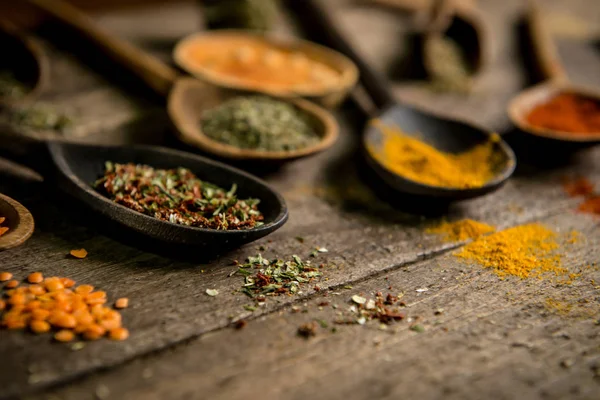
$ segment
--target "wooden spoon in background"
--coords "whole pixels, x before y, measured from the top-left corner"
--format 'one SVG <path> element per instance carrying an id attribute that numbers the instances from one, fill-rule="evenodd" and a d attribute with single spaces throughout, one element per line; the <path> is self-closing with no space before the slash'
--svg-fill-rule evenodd
<path id="1" fill-rule="evenodd" d="M 566 72 L 561 63 L 559 55 L 550 33 L 544 23 L 538 1 L 530 0 L 526 16 L 526 20 L 533 57 L 539 71 L 546 80 L 542 83 L 523 91 L 511 100 L 508 106 L 508 113 L 513 123 L 523 132 L 542 137 L 565 142 L 590 143 L 600 142 L 600 132 L 583 135 L 534 126 L 528 123 L 527 116 L 535 107 L 548 101 L 560 93 L 571 93 L 600 103 L 600 91 L 588 88 L 575 86 L 570 83 Z"/>
<path id="2" fill-rule="evenodd" d="M 111 58 L 134 72 L 151 88 L 159 94 L 167 97 L 167 111 L 179 137 L 183 142 L 220 157 L 229 159 L 280 162 L 288 161 L 315 154 L 330 147 L 337 139 L 339 128 L 333 115 L 320 106 L 303 99 L 280 99 L 313 116 L 316 122 L 315 126 L 322 139 L 314 145 L 291 151 L 265 151 L 249 149 L 242 149 L 213 140 L 203 133 L 200 123 L 203 111 L 215 107 L 227 99 L 240 94 L 238 92 L 202 82 L 196 79 L 183 77 L 175 70 L 158 59 L 136 47 L 109 34 L 95 24 L 89 16 L 62 0 L 27 0 L 32 4 L 56 19 L 73 28 L 99 47 Z"/>
<path id="3" fill-rule="evenodd" d="M 23 205 L 6 195 L 0 194 L 0 217 L 4 217 L 5 221 L 2 223 L 2 227 L 8 227 L 9 229 L 6 233 L 0 236 L 0 251 L 6 250 L 23 244 L 32 234 L 34 230 L 34 220 L 32 215 Z"/>
<path id="4" fill-rule="evenodd" d="M 23 84 L 27 92 L 20 96 L 0 95 L 0 107 L 5 106 L 12 106 L 25 103 L 34 99 L 40 94 L 48 80 L 49 76 L 49 62 L 39 43 L 34 39 L 23 32 L 17 27 L 8 21 L 0 18 L 0 51 L 3 55 L 0 59 L 0 72 L 8 72 L 14 75 L 15 79 Z"/>
<path id="5" fill-rule="evenodd" d="M 417 24 L 423 26 L 423 32 L 424 38 L 422 46 L 424 68 L 428 74 L 435 75 L 437 70 L 436 64 L 440 61 L 431 56 L 437 43 L 442 38 L 446 37 L 456 43 L 461 49 L 468 63 L 472 78 L 478 76 L 488 64 L 491 58 L 488 28 L 481 12 L 477 7 L 477 0 L 368 0 L 369 3 L 415 13 L 421 22 Z"/>

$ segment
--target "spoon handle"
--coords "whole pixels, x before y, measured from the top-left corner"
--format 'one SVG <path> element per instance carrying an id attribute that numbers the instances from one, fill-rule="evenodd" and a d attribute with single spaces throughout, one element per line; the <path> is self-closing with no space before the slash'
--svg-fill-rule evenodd
<path id="1" fill-rule="evenodd" d="M 176 71 L 156 58 L 128 43 L 112 36 L 96 25 L 94 21 L 87 15 L 63 0 L 27 0 L 42 11 L 78 31 L 103 49 L 111 58 L 125 66 L 137 74 L 150 87 L 161 95 L 167 95 L 178 75 Z"/>
<path id="2" fill-rule="evenodd" d="M 316 38 L 324 44 L 333 48 L 349 57 L 357 66 L 360 72 L 360 81 L 368 93 L 377 109 L 381 111 L 396 103 L 389 88 L 389 84 L 360 57 L 339 32 L 331 19 L 327 16 L 327 12 L 313 0 L 292 0 L 288 2 L 289 7 L 295 11 L 298 18 L 305 21 L 307 27 L 310 27 L 310 32 L 315 34 Z"/>
<path id="3" fill-rule="evenodd" d="M 526 16 L 526 21 L 529 32 L 534 59 L 542 75 L 546 79 L 558 82 L 564 82 L 568 81 L 567 75 L 558 55 L 558 51 L 550 33 L 544 23 L 540 6 L 536 0 L 529 0 L 528 8 Z"/>

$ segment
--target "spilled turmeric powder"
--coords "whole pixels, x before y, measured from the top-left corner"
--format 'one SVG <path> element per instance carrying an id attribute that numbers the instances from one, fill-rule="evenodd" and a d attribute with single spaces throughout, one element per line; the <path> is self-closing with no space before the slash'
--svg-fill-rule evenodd
<path id="1" fill-rule="evenodd" d="M 485 236 L 480 237 L 455 253 L 456 257 L 476 262 L 486 268 L 492 268 L 497 275 L 503 278 L 510 275 L 525 279 L 531 277 L 541 278 L 543 273 L 548 273 L 558 276 L 567 276 L 569 271 L 561 267 L 561 256 L 556 251 L 558 247 L 557 234 L 538 222 L 511 228 Z"/>
<path id="2" fill-rule="evenodd" d="M 443 240 L 450 242 L 457 242 L 475 238 L 495 231 L 495 227 L 470 219 L 458 220 L 460 221 L 450 222 L 445 221 L 438 225 L 427 229 L 425 232 L 443 235 Z"/>
<path id="3" fill-rule="evenodd" d="M 374 121 L 375 126 L 381 129 L 383 136 L 383 142 L 380 149 L 369 148 L 369 150 L 373 157 L 391 171 L 410 180 L 424 184 L 441 187 L 454 188 L 468 188 L 481 187 L 493 178 L 495 166 L 498 162 L 494 146 L 499 139 L 497 135 L 492 136 L 491 140 L 475 146 L 466 152 L 455 154 L 443 152 L 424 142 L 402 132 L 399 128 L 385 125 L 379 121 Z"/>

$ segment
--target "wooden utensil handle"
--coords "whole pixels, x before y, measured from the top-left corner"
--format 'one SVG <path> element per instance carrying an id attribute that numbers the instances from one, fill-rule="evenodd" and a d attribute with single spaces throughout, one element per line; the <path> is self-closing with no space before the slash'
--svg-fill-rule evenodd
<path id="1" fill-rule="evenodd" d="M 526 21 L 529 32 L 534 59 L 540 71 L 547 80 L 567 82 L 568 78 L 566 72 L 560 60 L 556 46 L 549 31 L 546 27 L 544 23 L 540 7 L 537 0 L 529 0 L 528 8 L 526 17 Z"/>
<path id="2" fill-rule="evenodd" d="M 296 11 L 298 18 L 306 21 L 306 26 L 310 26 L 310 33 L 315 35 L 316 38 L 324 44 L 342 53 L 351 59 L 358 67 L 360 74 L 360 81 L 368 93 L 377 109 L 381 111 L 395 103 L 392 93 L 388 88 L 389 84 L 363 60 L 340 34 L 332 20 L 327 16 L 327 12 L 313 0 L 293 0 L 288 2 L 289 7 Z"/>
<path id="3" fill-rule="evenodd" d="M 112 36 L 97 26 L 91 18 L 68 3 L 62 0 L 27 0 L 47 14 L 75 29 L 99 46 L 113 59 L 136 73 L 145 83 L 158 93 L 166 96 L 169 92 L 178 75 L 176 71 L 156 58 L 128 43 Z"/>

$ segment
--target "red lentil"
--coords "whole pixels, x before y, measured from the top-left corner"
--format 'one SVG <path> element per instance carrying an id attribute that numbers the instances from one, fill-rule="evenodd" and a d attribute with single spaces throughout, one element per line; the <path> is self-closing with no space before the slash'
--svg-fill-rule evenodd
<path id="1" fill-rule="evenodd" d="M 15 280 L 11 280 L 6 283 L 5 288 L 10 289 L 16 288 L 19 284 L 19 282 Z"/>
<path id="2" fill-rule="evenodd" d="M 71 256 L 75 257 L 76 258 L 81 259 L 85 258 L 88 254 L 88 253 L 84 248 L 76 250 L 71 250 L 70 252 Z"/>
<path id="3" fill-rule="evenodd" d="M 115 303 L 115 308 L 119 309 L 123 309 L 128 307 L 129 303 L 129 299 L 127 298 L 119 298 Z"/>
<path id="4" fill-rule="evenodd" d="M 75 338 L 75 334 L 70 330 L 61 330 L 54 335 L 55 340 L 59 341 L 60 342 L 70 342 L 74 340 Z"/>
<path id="5" fill-rule="evenodd" d="M 5 285 L 7 299 L 0 299 L 0 326 L 7 329 L 23 329 L 28 327 L 34 333 L 41 334 L 50 331 L 54 328 L 59 330 L 54 336 L 57 341 L 64 342 L 70 342 L 80 335 L 89 340 L 96 340 L 106 336 L 113 340 L 126 340 L 130 333 L 123 327 L 121 314 L 116 310 L 104 305 L 107 301 L 107 294 L 103 291 L 94 291 L 94 287 L 90 285 L 82 285 L 75 287 L 75 281 L 68 278 L 51 277 L 44 279 L 41 273 L 36 272 L 29 275 L 27 280 L 31 285 L 18 286 L 17 280 L 12 280 Z M 121 298 L 116 301 L 115 305 L 127 306 L 127 298 Z M 11 279 L 13 275 L 9 275 L 7 279 Z"/>
<path id="6" fill-rule="evenodd" d="M 0 282 L 3 282 L 11 280 L 13 276 L 13 274 L 9 272 L 0 272 Z"/>
<path id="7" fill-rule="evenodd" d="M 43 275 L 39 272 L 35 272 L 31 274 L 30 274 L 27 279 L 28 282 L 31 283 L 37 284 L 42 282 L 44 280 Z"/>

